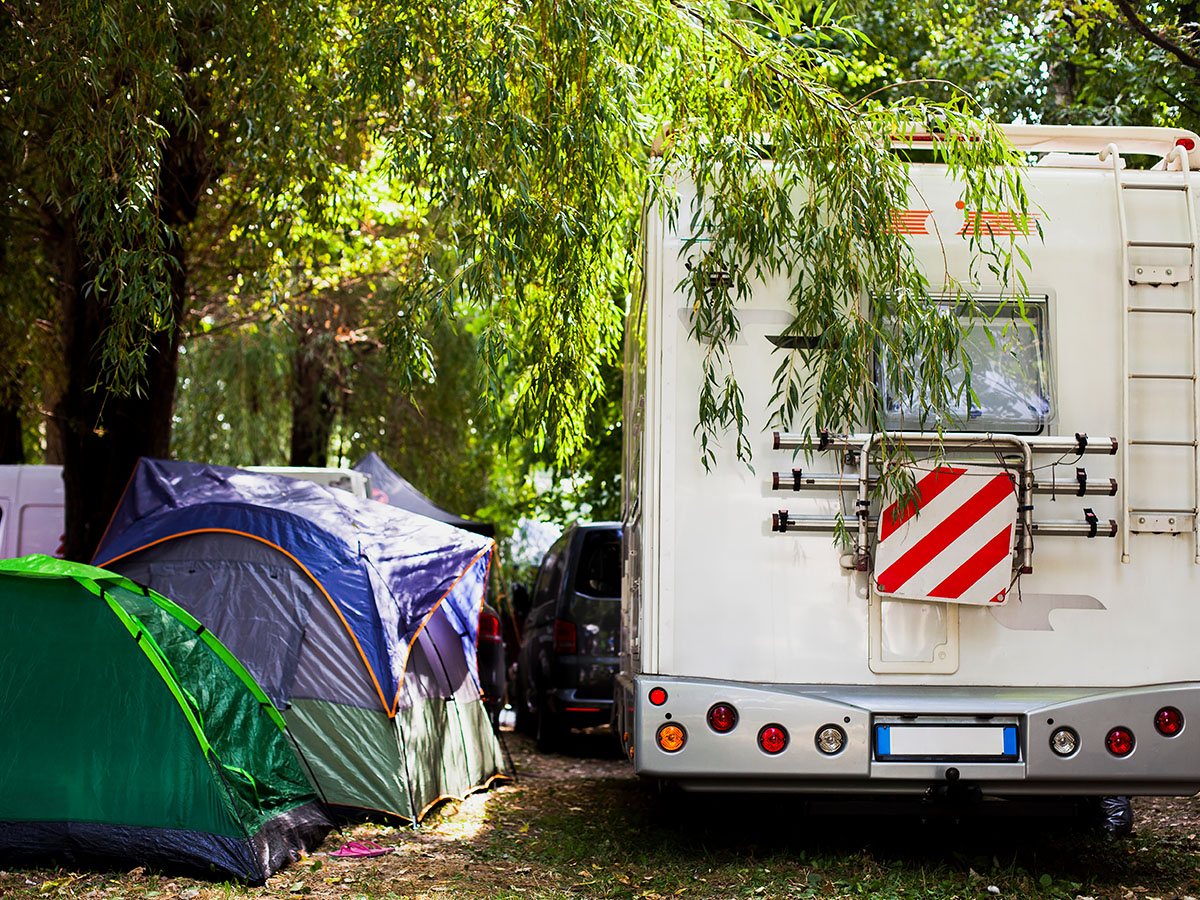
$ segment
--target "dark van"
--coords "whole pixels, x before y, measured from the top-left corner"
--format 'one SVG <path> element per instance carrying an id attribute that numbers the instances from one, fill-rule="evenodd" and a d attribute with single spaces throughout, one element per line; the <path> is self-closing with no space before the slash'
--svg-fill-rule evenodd
<path id="1" fill-rule="evenodd" d="M 530 600 L 531 606 L 522 633 L 515 688 L 516 728 L 535 734 L 539 749 L 552 749 L 567 729 L 610 723 L 613 702 L 614 680 L 618 667 L 621 575 L 621 528 L 619 523 L 576 524 L 567 530 L 544 555 Z"/>

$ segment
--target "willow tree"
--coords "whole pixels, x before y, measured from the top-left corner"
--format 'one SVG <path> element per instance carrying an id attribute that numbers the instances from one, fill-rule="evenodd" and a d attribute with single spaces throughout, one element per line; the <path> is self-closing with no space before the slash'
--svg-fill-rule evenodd
<path id="1" fill-rule="evenodd" d="M 385 332 L 402 390 L 426 373 L 431 330 L 459 304 L 472 304 L 482 322 L 483 396 L 512 412 L 512 429 L 565 463 L 587 438 L 587 412 L 603 391 L 605 362 L 614 356 L 639 263 L 634 224 L 647 197 L 670 198 L 672 178 L 685 174 L 697 184 L 700 206 L 676 211 L 711 238 L 701 271 L 730 273 L 716 292 L 697 279 L 697 334 L 709 339 L 708 377 L 698 403 L 700 453 L 725 429 L 745 422 L 740 392 L 722 349 L 738 330 L 733 306 L 757 274 L 786 268 L 794 277 L 797 329 L 826 335 L 828 352 L 812 381 L 788 363 L 780 367 L 777 416 L 785 420 L 803 414 L 836 427 L 869 418 L 879 401 L 871 392 L 868 359 L 880 339 L 924 348 L 931 360 L 896 374 L 925 388 L 936 407 L 959 348 L 953 324 L 932 309 L 909 250 L 887 225 L 906 188 L 904 163 L 888 149 L 891 135 L 916 127 L 945 134 L 944 155 L 967 176 L 972 207 L 1024 205 L 1008 151 L 963 98 L 935 104 L 910 99 L 895 107 L 848 102 L 829 83 L 847 64 L 828 41 L 851 35 L 833 22 L 800 22 L 785 3 L 754 5 L 678 0 L 501 0 L 235 3 L 230 0 L 183 0 L 164 6 L 129 0 L 15 0 L 0 10 L 0 132 L 9 158 L 20 160 L 20 189 L 42 218 L 69 378 L 56 417 L 64 431 L 68 555 L 87 558 L 138 454 L 166 454 L 189 272 L 189 226 L 223 189 L 217 175 L 237 171 L 264 217 L 278 213 L 270 201 L 302 184 L 317 204 L 326 160 L 351 152 L 344 138 L 376 117 L 397 181 L 429 199 L 420 236 L 424 262 L 392 297 Z M 881 299 L 863 319 L 855 303 L 865 291 Z M 1012 261 L 1007 248 L 998 248 L 993 261 L 1002 270 Z M 235 196 L 229 214 L 246 214 Z"/>
<path id="2" fill-rule="evenodd" d="M 774 420 L 789 427 L 851 428 L 873 420 L 880 407 L 870 368 L 880 341 L 894 346 L 892 383 L 915 389 L 935 410 L 951 398 L 949 370 L 965 363 L 954 318 L 938 313 L 908 246 L 891 227 L 891 210 L 906 207 L 907 165 L 891 148 L 893 136 L 919 130 L 937 135 L 940 154 L 965 181 L 964 199 L 971 208 L 1002 208 L 1022 217 L 1027 205 L 1014 152 L 964 95 L 935 102 L 909 97 L 887 106 L 868 100 L 853 103 L 830 85 L 856 63 L 834 47 L 857 40 L 854 32 L 831 19 L 803 20 L 786 2 L 755 4 L 677 0 L 478 0 L 468 4 L 411 4 L 379 0 L 368 6 L 354 59 L 357 89 L 391 112 L 389 134 L 396 177 L 429 189 L 428 264 L 401 298 L 405 315 L 395 322 L 394 339 L 405 355 L 422 341 L 419 325 L 445 296 L 472 299 L 489 322 L 479 341 L 490 372 L 489 396 L 513 403 L 515 427 L 565 462 L 589 439 L 585 416 L 603 390 L 602 367 L 619 342 L 626 301 L 638 288 L 637 222 L 651 200 L 705 239 L 691 286 L 694 295 L 693 336 L 706 342 L 705 378 L 697 403 L 697 453 L 710 462 L 716 442 L 732 432 L 740 457 L 748 459 L 747 412 L 725 348 L 738 335 L 737 304 L 758 277 L 783 271 L 793 280 L 794 334 L 821 335 L 822 353 L 812 369 L 786 356 L 777 370 Z M 976 237 L 981 262 L 1005 283 L 1020 285 L 1015 248 Z M 681 177 L 695 185 L 697 202 L 679 209 L 673 187 Z M 876 299 L 864 316 L 859 301 L 865 293 Z"/>
<path id="3" fill-rule="evenodd" d="M 9 191 L 29 213 L 24 222 L 41 259 L 50 263 L 49 296 L 59 332 L 65 384 L 50 421 L 60 431 L 67 507 L 66 553 L 72 558 L 88 560 L 139 455 L 167 456 L 189 270 L 189 227 L 212 197 L 220 174 L 240 173 L 235 185 L 267 197 L 300 178 L 319 183 L 326 156 L 337 153 L 340 109 L 332 102 L 343 10 L 310 0 L 289 0 L 268 4 L 191 0 L 156 5 L 127 0 L 17 0 L 0 7 L 0 139 L 11 176 Z M 18 271 L 30 258 L 10 255 L 3 264 Z M 227 200 L 235 215 L 245 212 L 237 196 Z"/>

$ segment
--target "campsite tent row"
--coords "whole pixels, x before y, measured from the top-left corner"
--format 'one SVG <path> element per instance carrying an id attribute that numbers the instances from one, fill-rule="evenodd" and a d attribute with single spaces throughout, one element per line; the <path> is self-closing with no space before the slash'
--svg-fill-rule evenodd
<path id="1" fill-rule="evenodd" d="M 306 773 L 327 805 L 350 814 L 383 814 L 413 821 L 444 796 L 462 796 L 501 771 L 500 749 L 482 705 L 474 663 L 477 626 L 492 548 L 491 540 L 417 515 L 285 477 L 214 466 L 145 459 L 139 463 L 93 561 L 175 600 L 240 661 L 283 715 Z M 12 819 L 0 793 L 0 822 Z M 5 839 L 0 836 L 0 860 L 5 856 Z"/>

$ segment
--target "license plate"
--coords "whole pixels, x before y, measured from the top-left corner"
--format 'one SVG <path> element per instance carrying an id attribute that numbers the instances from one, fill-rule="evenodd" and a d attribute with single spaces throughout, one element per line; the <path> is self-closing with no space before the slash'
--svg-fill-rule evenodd
<path id="1" fill-rule="evenodd" d="M 934 761 L 971 759 L 995 761 L 1017 760 L 1018 756 L 1017 726 L 1013 725 L 908 725 L 876 724 L 876 755 L 877 759 Z"/>

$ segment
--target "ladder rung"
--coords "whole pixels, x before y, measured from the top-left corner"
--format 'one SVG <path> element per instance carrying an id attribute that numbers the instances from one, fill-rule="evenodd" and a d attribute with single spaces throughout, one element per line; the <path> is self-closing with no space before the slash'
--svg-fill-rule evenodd
<path id="1" fill-rule="evenodd" d="M 1127 443 L 1131 445 L 1154 446 L 1191 447 L 1196 447 L 1196 441 L 1168 440 L 1131 440 Z"/>
<path id="2" fill-rule="evenodd" d="M 1152 241 L 1127 241 L 1127 246 L 1141 248 L 1161 248 L 1184 249 L 1192 249 L 1194 245 L 1190 242 Z"/>
<path id="3" fill-rule="evenodd" d="M 1136 306 L 1129 306 L 1126 311 L 1133 313 L 1169 313 L 1194 315 L 1196 311 L 1190 308 L 1178 307 L 1158 307 Z"/>
<path id="4" fill-rule="evenodd" d="M 1133 379 L 1170 380 L 1183 380 L 1190 381 L 1194 380 L 1195 376 L 1191 374 L 1165 374 L 1143 373 L 1131 373 L 1129 377 Z"/>
<path id="5" fill-rule="evenodd" d="M 1128 190 L 1155 190 L 1178 191 L 1187 191 L 1189 186 L 1185 183 L 1137 183 L 1121 182 L 1121 188 Z"/>

